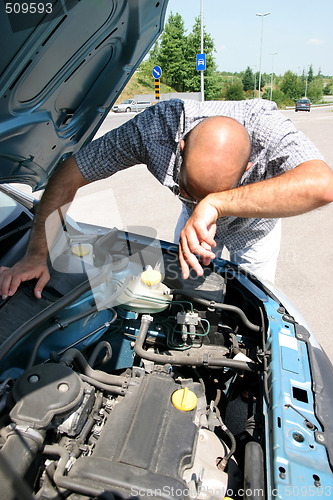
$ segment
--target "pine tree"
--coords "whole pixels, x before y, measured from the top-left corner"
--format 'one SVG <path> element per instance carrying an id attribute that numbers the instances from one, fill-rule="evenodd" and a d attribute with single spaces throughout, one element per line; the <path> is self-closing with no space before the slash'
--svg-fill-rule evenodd
<path id="1" fill-rule="evenodd" d="M 244 91 L 246 91 L 254 89 L 254 75 L 251 68 L 248 66 L 246 69 L 242 78 L 242 82 Z"/>

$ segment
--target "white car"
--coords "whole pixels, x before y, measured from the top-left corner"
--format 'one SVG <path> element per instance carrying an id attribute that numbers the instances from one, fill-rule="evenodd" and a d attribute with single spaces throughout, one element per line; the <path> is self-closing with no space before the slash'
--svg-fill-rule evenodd
<path id="1" fill-rule="evenodd" d="M 112 109 L 115 112 L 137 112 L 142 111 L 147 108 L 151 106 L 153 104 L 149 101 L 137 101 L 133 99 L 127 99 L 121 103 L 117 105 L 114 105 Z"/>

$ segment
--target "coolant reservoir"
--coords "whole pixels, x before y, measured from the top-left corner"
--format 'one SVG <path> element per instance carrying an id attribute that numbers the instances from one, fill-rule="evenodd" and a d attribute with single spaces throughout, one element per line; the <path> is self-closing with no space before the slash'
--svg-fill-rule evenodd
<path id="1" fill-rule="evenodd" d="M 161 282 L 162 276 L 159 271 L 149 268 L 130 281 L 127 287 L 122 294 L 118 297 L 117 301 L 119 305 L 126 309 L 140 313 L 155 313 L 165 310 L 168 306 L 172 299 L 172 295 L 164 293 L 169 291 L 168 287 Z"/>

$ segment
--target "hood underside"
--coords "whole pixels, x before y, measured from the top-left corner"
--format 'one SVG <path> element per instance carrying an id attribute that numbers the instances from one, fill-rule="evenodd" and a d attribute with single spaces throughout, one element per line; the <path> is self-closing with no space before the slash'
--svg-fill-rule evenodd
<path id="1" fill-rule="evenodd" d="M 22 4 L 12 3 L 13 10 L 9 14 L 2 8 L 0 42 L 3 49 L 0 64 L 0 182 L 18 182 L 28 184 L 35 190 L 43 188 L 52 172 L 60 161 L 78 150 L 92 139 L 125 85 L 163 28 L 167 0 L 52 0 L 48 2 L 32 4 L 40 9 L 37 13 L 25 12 Z"/>

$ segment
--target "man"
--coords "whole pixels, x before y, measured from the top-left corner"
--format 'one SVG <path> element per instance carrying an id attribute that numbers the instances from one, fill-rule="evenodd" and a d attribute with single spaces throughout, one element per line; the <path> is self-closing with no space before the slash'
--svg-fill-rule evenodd
<path id="1" fill-rule="evenodd" d="M 217 242 L 231 250 L 232 259 L 265 278 L 274 279 L 279 243 L 279 218 L 303 213 L 333 201 L 333 174 L 318 151 L 304 135 L 296 130 L 290 121 L 277 111 L 275 103 L 262 100 L 234 102 L 200 102 L 174 99 L 153 106 L 118 128 L 91 143 L 59 166 L 51 178 L 40 203 L 25 257 L 10 269 L 2 268 L 0 274 L 0 289 L 3 297 L 13 295 L 22 281 L 36 278 L 35 295 L 38 299 L 49 278 L 47 263 L 48 252 L 45 231 L 45 221 L 49 215 L 71 202 L 80 187 L 92 181 L 108 177 L 119 170 L 140 163 L 146 164 L 149 170 L 163 185 L 177 192 L 184 199 L 187 221 L 180 233 L 179 256 L 184 278 L 188 278 L 191 266 L 199 276 L 203 273 L 202 264 L 207 266 L 215 255 L 213 250 Z"/>

